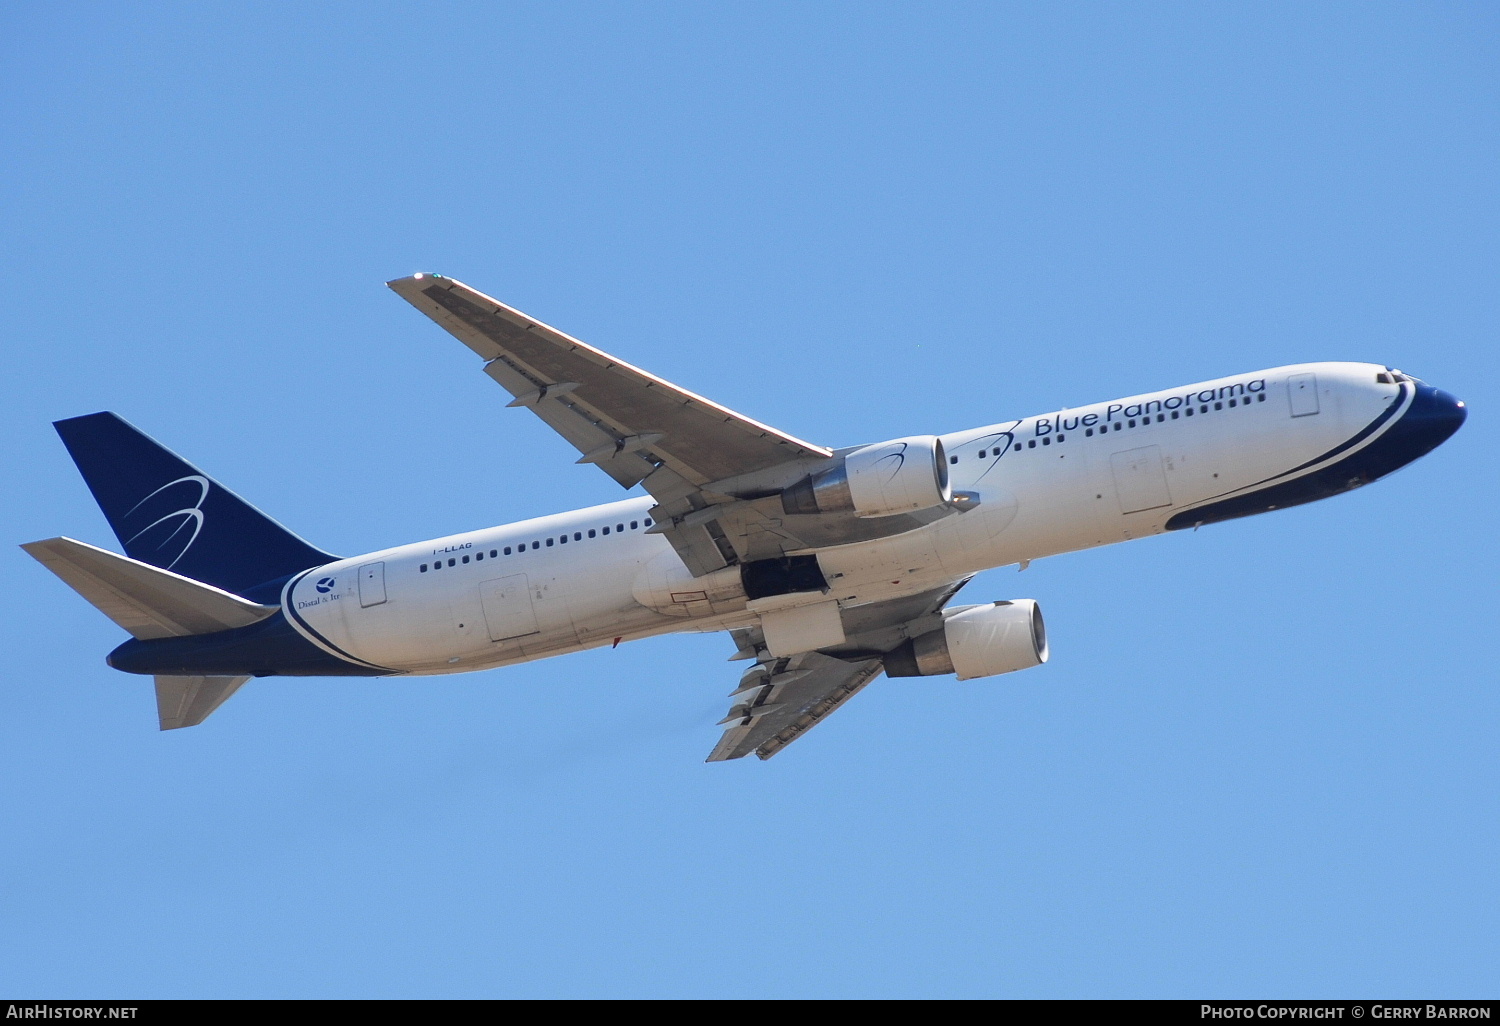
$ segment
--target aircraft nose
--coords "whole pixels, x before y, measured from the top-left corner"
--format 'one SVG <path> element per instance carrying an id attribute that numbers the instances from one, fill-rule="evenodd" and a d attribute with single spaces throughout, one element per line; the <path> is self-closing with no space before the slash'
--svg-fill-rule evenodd
<path id="1" fill-rule="evenodd" d="M 1405 419 L 1411 419 L 1414 427 L 1427 436 L 1431 448 L 1435 448 L 1454 434 L 1463 424 L 1467 415 L 1465 403 L 1446 391 L 1420 384 L 1415 400 Z"/>
<path id="2" fill-rule="evenodd" d="M 1395 452 L 1397 466 L 1410 462 L 1431 451 L 1451 437 L 1465 421 L 1467 414 L 1466 404 L 1451 394 L 1418 381 L 1413 381 L 1416 393 L 1410 406 L 1390 432 L 1390 444 Z"/>

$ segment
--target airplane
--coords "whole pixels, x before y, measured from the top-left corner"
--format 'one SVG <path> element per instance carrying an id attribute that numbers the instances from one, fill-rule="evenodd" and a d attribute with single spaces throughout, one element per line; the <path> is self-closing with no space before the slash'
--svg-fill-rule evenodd
<path id="1" fill-rule="evenodd" d="M 54 425 L 124 550 L 124 556 L 64 536 L 21 546 L 132 636 L 105 660 L 115 670 L 154 676 L 161 730 L 199 725 L 251 677 L 432 675 L 485 670 L 673 632 L 727 632 L 747 667 L 733 688 L 710 762 L 776 755 L 881 675 L 984 678 L 1036 667 L 1050 656 L 1041 610 L 1029 599 L 949 604 L 983 570 L 1281 509 L 1333 496 L 1381 478 L 1436 448 L 1462 426 L 1467 410 L 1455 397 L 1390 367 L 1351 361 L 1278 367 L 939 435 L 925 434 L 836 449 L 804 441 L 660 379 L 445 276 L 417 272 L 387 286 L 471 349 L 514 406 L 531 411 L 615 482 L 647 495 L 341 559 L 303 540 L 111 412 L 60 420 Z"/>

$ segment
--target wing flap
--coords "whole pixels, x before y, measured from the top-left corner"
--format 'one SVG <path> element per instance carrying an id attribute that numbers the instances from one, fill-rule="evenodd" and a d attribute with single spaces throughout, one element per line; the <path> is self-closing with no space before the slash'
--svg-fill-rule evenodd
<path id="1" fill-rule="evenodd" d="M 729 724 L 706 762 L 734 760 L 754 752 L 763 760 L 771 757 L 829 715 L 881 673 L 883 665 L 878 658 L 849 661 L 813 651 L 778 662 L 786 664 L 773 674 L 760 666 L 748 671 L 734 695 L 743 696 L 731 709 Z"/>

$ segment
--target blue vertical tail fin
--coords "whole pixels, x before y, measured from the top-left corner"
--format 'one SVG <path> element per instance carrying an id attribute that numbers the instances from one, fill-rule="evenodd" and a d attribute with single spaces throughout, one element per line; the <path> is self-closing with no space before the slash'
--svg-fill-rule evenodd
<path id="1" fill-rule="evenodd" d="M 257 601 L 277 601 L 281 579 L 338 558 L 315 548 L 111 412 L 103 412 L 55 422 L 55 427 L 128 556 Z"/>

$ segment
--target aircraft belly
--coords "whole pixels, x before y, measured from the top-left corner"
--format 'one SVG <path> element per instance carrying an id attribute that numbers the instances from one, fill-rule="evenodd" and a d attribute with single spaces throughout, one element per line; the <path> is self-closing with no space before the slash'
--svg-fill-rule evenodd
<path id="1" fill-rule="evenodd" d="M 932 528 L 943 567 L 949 574 L 957 576 L 995 565 L 996 554 L 1002 547 L 1008 532 L 1017 520 L 1021 507 L 1020 499 L 1010 481 L 1005 484 L 976 488 L 980 501 L 977 507 L 935 523 Z"/>
<path id="2" fill-rule="evenodd" d="M 1099 453 L 1090 446 L 1071 446 L 1071 441 L 1078 440 L 1076 433 L 1067 444 L 1067 453 L 1053 453 L 1051 465 L 1041 466 L 1045 476 L 1038 490 L 1047 498 L 1033 512 L 1024 542 L 1037 555 L 1071 551 L 1096 544 L 1096 491 L 1092 486 Z M 1030 553 L 1011 553 L 1012 558 L 1036 558 Z"/>
<path id="3" fill-rule="evenodd" d="M 944 575 L 944 565 L 939 555 L 939 538 L 934 525 L 899 535 L 874 541 L 822 550 L 818 554 L 819 565 L 833 590 L 842 597 L 857 595 L 862 600 L 867 600 L 869 588 L 883 594 L 885 589 L 909 581 Z"/>
<path id="4" fill-rule="evenodd" d="M 496 644 L 500 657 L 495 665 L 545 658 L 609 643 L 618 638 L 658 632 L 668 618 L 639 605 L 632 594 L 631 583 L 648 557 L 669 549 L 669 543 L 656 536 L 633 537 L 607 560 L 597 560 L 597 549 L 583 549 L 554 566 L 552 575 L 531 585 L 531 600 L 537 616 L 537 631 Z M 673 621 L 673 626 L 682 627 L 681 621 Z"/>
<path id="5" fill-rule="evenodd" d="M 1065 451 L 1047 450 L 1043 457 L 1029 450 L 1025 457 L 1011 461 L 1004 481 L 1008 492 L 996 494 L 994 502 L 982 492 L 980 508 L 934 525 L 949 530 L 943 546 L 945 565 L 955 576 L 1094 544 L 1094 520 L 1089 475 L 1089 452 L 1085 446 L 1067 447 Z M 965 526 L 962 521 L 985 511 L 986 505 L 992 506 L 989 518 Z"/>
<path id="6" fill-rule="evenodd" d="M 297 582 L 287 598 L 301 628 L 316 644 L 341 657 L 402 672 L 425 674 L 459 672 L 510 664 L 575 651 L 623 637 L 659 633 L 666 622 L 679 629 L 685 625 L 640 606 L 632 597 L 631 582 L 648 558 L 670 548 L 665 539 L 635 535 L 599 562 L 600 547 L 543 553 L 542 558 L 465 564 L 421 573 L 414 564 L 424 556 L 395 552 L 340 561 L 313 571 Z M 382 593 L 361 603 L 360 570 L 383 555 Z"/>

